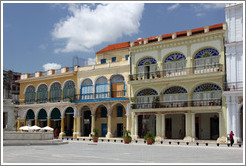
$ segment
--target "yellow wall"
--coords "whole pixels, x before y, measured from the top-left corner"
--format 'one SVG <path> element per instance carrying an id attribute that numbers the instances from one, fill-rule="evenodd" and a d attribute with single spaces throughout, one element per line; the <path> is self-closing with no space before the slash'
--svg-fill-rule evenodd
<path id="1" fill-rule="evenodd" d="M 77 87 L 77 76 L 75 72 L 72 76 L 56 77 L 56 75 L 51 75 L 46 77 L 46 79 L 43 79 L 43 77 L 36 78 L 32 78 L 24 80 L 20 80 L 20 101 L 22 104 L 25 100 L 25 90 L 29 85 L 33 85 L 34 86 L 36 91 L 37 91 L 37 88 L 39 85 L 44 83 L 45 84 L 50 88 L 51 84 L 55 82 L 60 82 L 62 87 L 63 87 L 63 84 L 68 80 L 73 80 L 75 84 L 75 87 Z M 49 91 L 48 93 L 48 99 L 49 97 Z M 36 95 L 36 100 L 37 98 L 37 93 Z"/>
<path id="2" fill-rule="evenodd" d="M 129 55 L 129 50 L 128 48 L 125 48 L 121 49 L 109 51 L 104 52 L 96 54 L 96 64 L 100 64 L 101 63 L 101 59 L 106 59 L 106 63 L 108 63 L 112 62 L 111 59 L 112 61 L 112 57 L 116 57 L 116 62 L 122 61 L 125 60 L 125 55 Z"/>

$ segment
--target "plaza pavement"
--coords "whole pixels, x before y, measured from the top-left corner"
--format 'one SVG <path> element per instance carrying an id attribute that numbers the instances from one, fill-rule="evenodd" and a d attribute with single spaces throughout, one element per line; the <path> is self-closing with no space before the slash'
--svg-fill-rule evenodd
<path id="1" fill-rule="evenodd" d="M 162 143 L 157 143 L 153 145 L 147 145 L 142 142 L 128 144 L 123 144 L 120 140 L 108 142 L 106 140 L 102 142 L 94 143 L 88 140 L 83 141 L 71 140 L 63 140 L 69 142 L 68 144 L 59 145 L 25 146 L 3 146 L 3 163 L 49 163 L 114 163 L 145 163 L 149 164 L 154 163 L 162 163 L 166 164 L 171 163 L 243 163 L 243 147 L 236 146 L 230 147 L 226 145 L 221 145 L 211 144 L 207 146 L 203 144 L 196 145 L 196 143 L 191 143 L 188 145 L 185 143 L 176 144 L 174 143 L 170 144 L 167 142 Z"/>

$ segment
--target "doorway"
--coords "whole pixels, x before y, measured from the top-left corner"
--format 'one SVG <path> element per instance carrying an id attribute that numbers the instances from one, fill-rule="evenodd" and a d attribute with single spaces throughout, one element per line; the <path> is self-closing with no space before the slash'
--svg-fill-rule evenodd
<path id="1" fill-rule="evenodd" d="M 200 139 L 200 130 L 199 121 L 199 117 L 195 117 L 195 130 L 196 134 L 195 132 L 195 137 L 198 139 Z"/>
<path id="2" fill-rule="evenodd" d="M 90 110 L 86 110 L 88 111 L 84 111 L 83 114 L 83 136 L 89 136 L 89 135 L 91 132 L 91 114 Z"/>
<path id="3" fill-rule="evenodd" d="M 107 125 L 108 124 L 105 123 L 101 124 L 101 136 L 104 137 L 106 136 L 107 132 Z"/>
<path id="4" fill-rule="evenodd" d="M 149 79 L 150 75 L 150 66 L 145 66 L 144 69 L 144 78 Z"/>
<path id="5" fill-rule="evenodd" d="M 212 140 L 216 140 L 219 136 L 219 119 L 215 114 L 215 116 L 210 118 L 210 139 Z"/>
<path id="6" fill-rule="evenodd" d="M 117 126 L 117 137 L 122 137 L 123 135 L 123 123 L 118 123 Z"/>
<path id="7" fill-rule="evenodd" d="M 165 128 L 165 134 L 168 139 L 171 139 L 172 137 L 172 119 L 170 118 L 166 118 L 165 122 L 165 126 L 166 130 Z"/>

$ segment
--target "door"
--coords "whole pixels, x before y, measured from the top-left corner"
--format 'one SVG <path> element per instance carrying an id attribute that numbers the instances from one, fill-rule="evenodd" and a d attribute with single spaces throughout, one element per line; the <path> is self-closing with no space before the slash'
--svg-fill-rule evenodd
<path id="1" fill-rule="evenodd" d="M 145 66 L 144 69 L 144 78 L 149 79 L 150 71 L 150 66 Z"/>
<path id="2" fill-rule="evenodd" d="M 118 123 L 117 126 L 117 137 L 122 137 L 123 135 L 123 124 L 122 123 Z"/>
<path id="3" fill-rule="evenodd" d="M 165 121 L 166 131 L 165 129 L 165 134 L 168 139 L 171 139 L 172 137 L 172 119 L 171 118 L 167 118 Z"/>
<path id="4" fill-rule="evenodd" d="M 217 117 L 214 117 L 210 118 L 210 139 L 212 140 L 216 140 L 219 136 L 219 118 Z"/>
<path id="5" fill-rule="evenodd" d="M 124 96 L 124 82 L 119 82 L 117 83 L 112 83 L 112 96 L 113 98 L 122 97 Z"/>
<path id="6" fill-rule="evenodd" d="M 101 124 L 101 136 L 104 137 L 106 136 L 107 132 L 107 124 Z"/>
<path id="7" fill-rule="evenodd" d="M 91 132 L 91 113 L 88 109 L 88 111 L 84 111 L 84 117 L 83 121 L 84 127 L 84 134 L 83 132 L 84 136 L 85 136 L 89 136 L 89 135 Z"/>
<path id="8" fill-rule="evenodd" d="M 196 117 L 195 120 L 195 133 L 196 131 L 195 135 L 197 139 L 200 139 L 200 130 L 199 121 L 199 117 Z"/>

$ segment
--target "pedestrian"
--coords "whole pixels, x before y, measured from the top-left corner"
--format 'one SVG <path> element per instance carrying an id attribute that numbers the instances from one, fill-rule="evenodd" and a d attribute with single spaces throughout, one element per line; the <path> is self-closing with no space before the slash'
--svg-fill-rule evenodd
<path id="1" fill-rule="evenodd" d="M 55 135 L 56 140 L 58 137 L 58 128 L 56 128 L 54 133 Z"/>
<path id="2" fill-rule="evenodd" d="M 230 141 L 231 146 L 232 146 L 234 142 L 234 137 L 233 139 L 234 134 L 232 130 L 229 135 Z"/>

